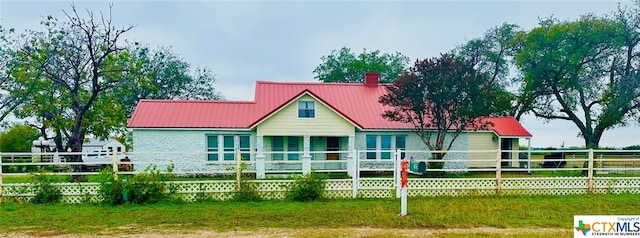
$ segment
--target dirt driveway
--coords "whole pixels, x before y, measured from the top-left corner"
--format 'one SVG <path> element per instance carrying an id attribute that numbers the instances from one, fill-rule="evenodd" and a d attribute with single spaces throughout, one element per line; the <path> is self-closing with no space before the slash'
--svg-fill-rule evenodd
<path id="1" fill-rule="evenodd" d="M 565 237 L 572 233 L 572 229 L 545 228 L 495 228 L 491 227 L 448 229 L 390 229 L 368 228 L 309 228 L 299 229 L 277 228 L 260 229 L 249 231 L 224 231 L 224 232 L 209 230 L 185 230 L 179 229 L 175 230 L 167 229 L 156 230 L 152 229 L 146 230 L 132 230 L 126 227 L 109 231 L 103 231 L 93 235 L 63 234 L 52 232 L 28 232 L 20 233 L 0 234 L 0 237 L 58 237 L 62 238 L 73 237 L 157 237 L 161 238 L 166 237 L 241 237 L 251 238 L 284 237 L 455 237 L 459 235 L 464 235 L 471 237 L 476 235 L 485 237 L 500 236 L 516 236 L 524 234 L 535 234 L 540 235 L 534 237 Z"/>

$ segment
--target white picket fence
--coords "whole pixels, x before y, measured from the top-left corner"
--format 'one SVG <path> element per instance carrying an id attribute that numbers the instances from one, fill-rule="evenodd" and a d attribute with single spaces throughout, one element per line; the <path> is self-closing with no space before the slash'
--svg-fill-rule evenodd
<path id="1" fill-rule="evenodd" d="M 598 193 L 640 193 L 640 156 L 640 151 L 566 150 L 554 152 L 565 153 L 564 159 L 533 159 L 531 154 L 550 153 L 549 151 L 520 151 L 529 155 L 523 163 L 517 163 L 527 167 L 504 167 L 501 154 L 506 151 L 494 150 L 490 151 L 453 151 L 448 153 L 490 153 L 492 158 L 474 158 L 474 161 L 492 161 L 497 166 L 490 168 L 459 168 L 427 169 L 427 172 L 441 171 L 458 173 L 452 178 L 410 178 L 408 184 L 408 196 L 512 195 L 556 195 Z M 398 197 L 400 180 L 398 171 L 401 154 L 432 153 L 423 151 L 384 151 L 392 153 L 392 160 L 366 159 L 366 151 L 338 152 L 314 152 L 317 153 L 342 153 L 356 155 L 353 157 L 341 156 L 348 159 L 326 161 L 328 160 L 264 161 L 266 175 L 283 176 L 311 171 L 350 174 L 348 179 L 328 179 L 326 185 L 326 196 L 330 198 L 391 198 Z M 223 200 L 229 199 L 235 190 L 237 181 L 235 169 L 239 164 L 247 164 L 244 173 L 257 174 L 257 162 L 253 160 L 241 161 L 237 155 L 233 161 L 206 161 L 184 160 L 180 158 L 202 158 L 207 155 L 198 155 L 190 153 L 156 153 L 174 158 L 166 161 L 136 161 L 136 153 L 112 154 L 110 164 L 104 164 L 117 170 L 124 164 L 135 164 L 136 171 L 119 171 L 117 175 L 138 173 L 152 163 L 162 170 L 172 167 L 171 175 L 190 177 L 227 175 L 228 180 L 205 180 L 173 181 L 167 182 L 176 195 L 187 201 L 192 201 L 205 198 Z M 73 153 L 52 154 L 48 153 L 24 154 L 15 154 L 2 153 L 3 160 L 0 164 L 0 199 L 4 197 L 14 197 L 27 200 L 33 196 L 31 183 L 3 183 L 3 178 L 9 181 L 11 177 L 30 175 L 15 169 L 21 166 L 40 166 L 55 170 L 46 174 L 63 175 L 95 174 L 99 172 L 73 172 L 66 167 L 85 164 L 89 162 L 65 162 L 64 157 L 73 155 Z M 99 183 L 81 182 L 79 183 L 56 183 L 63 193 L 65 203 L 98 202 Z M 282 199 L 288 186 L 293 183 L 293 179 L 257 179 L 252 181 L 265 199 Z M 561 168 L 543 168 L 539 166 L 550 162 L 566 162 L 566 166 Z M 470 160 L 450 159 L 445 158 L 446 163 L 466 163 Z M 133 162 L 127 163 L 119 161 L 125 156 L 131 157 Z M 32 158 L 28 163 L 17 158 Z M 186 169 L 178 170 L 182 166 Z"/>

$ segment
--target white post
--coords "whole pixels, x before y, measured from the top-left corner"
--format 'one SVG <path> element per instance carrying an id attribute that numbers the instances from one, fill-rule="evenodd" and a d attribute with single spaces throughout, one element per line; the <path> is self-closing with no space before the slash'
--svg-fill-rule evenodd
<path id="1" fill-rule="evenodd" d="M 303 150 L 304 150 L 302 158 L 302 172 L 303 174 L 307 174 L 311 172 L 311 163 L 310 144 L 310 136 L 306 134 L 303 138 Z"/>
<path id="2" fill-rule="evenodd" d="M 394 156 L 394 180 L 396 188 L 396 198 L 400 198 L 401 196 L 401 177 L 399 172 L 401 168 L 401 155 L 400 150 L 396 150 Z"/>
<path id="3" fill-rule="evenodd" d="M 531 174 L 531 138 L 527 138 L 528 142 L 528 155 L 527 159 L 528 161 L 527 163 L 528 173 Z"/>
<path id="4" fill-rule="evenodd" d="M 497 151 L 496 162 L 496 195 L 500 195 L 502 187 L 501 184 L 501 150 L 499 147 Z"/>
<path id="5" fill-rule="evenodd" d="M 241 167 L 241 155 L 240 150 L 235 150 L 236 171 L 237 186 L 237 190 L 238 192 L 241 188 L 241 178 L 242 174 Z"/>
<path id="6" fill-rule="evenodd" d="M 2 173 L 3 175 L 2 164 L 2 154 L 0 151 L 0 203 L 2 203 L 3 199 L 3 188 L 4 190 L 3 183 L 3 178 Z"/>
<path id="7" fill-rule="evenodd" d="M 347 157 L 347 170 L 348 176 L 353 177 L 355 173 L 355 157 L 354 153 L 355 149 L 355 137 L 353 136 L 349 136 L 348 139 L 348 149 L 349 153 Z"/>
<path id="8" fill-rule="evenodd" d="M 256 139 L 257 145 L 256 144 L 257 153 L 255 157 L 256 161 L 256 178 L 259 179 L 263 179 L 266 177 L 265 170 L 265 157 L 263 152 L 264 150 L 264 143 L 263 139 L 264 139 L 262 135 L 258 135 Z"/>
<path id="9" fill-rule="evenodd" d="M 358 168 L 359 168 L 359 164 L 358 162 L 359 160 L 357 154 L 358 156 L 358 152 L 355 150 L 353 150 L 352 153 L 357 156 L 352 158 L 353 162 L 353 167 L 354 173 L 352 177 L 352 196 L 353 198 L 357 198 L 358 189 L 359 185 L 359 178 L 360 174 Z"/>
<path id="10" fill-rule="evenodd" d="M 593 149 L 589 149 L 588 154 L 588 191 L 589 193 L 593 193 L 594 191 L 594 151 Z"/>
<path id="11" fill-rule="evenodd" d="M 401 216 L 406 216 L 407 214 L 407 195 L 408 175 L 408 163 L 409 161 L 405 158 L 406 159 L 402 160 L 400 168 L 401 168 Z"/>

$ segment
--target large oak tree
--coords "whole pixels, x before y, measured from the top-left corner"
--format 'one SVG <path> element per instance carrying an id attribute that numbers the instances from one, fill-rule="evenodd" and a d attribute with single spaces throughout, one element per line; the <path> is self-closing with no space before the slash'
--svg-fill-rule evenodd
<path id="1" fill-rule="evenodd" d="M 601 137 L 606 130 L 626 124 L 640 107 L 640 95 L 639 56 L 638 45 L 640 38 L 639 16 L 621 14 L 618 19 L 612 19 L 587 15 L 575 21 L 558 21 L 554 19 L 541 20 L 540 26 L 532 30 L 522 38 L 522 48 L 516 58 L 517 64 L 524 77 L 520 94 L 531 102 L 530 110 L 538 117 L 550 120 L 567 120 L 575 124 L 578 128 L 587 148 L 598 148 Z"/>

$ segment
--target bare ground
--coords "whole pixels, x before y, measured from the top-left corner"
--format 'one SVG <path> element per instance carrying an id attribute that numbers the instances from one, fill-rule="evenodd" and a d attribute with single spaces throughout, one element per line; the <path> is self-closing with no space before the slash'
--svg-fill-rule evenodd
<path id="1" fill-rule="evenodd" d="M 162 238 L 167 237 L 227 237 L 250 238 L 291 237 L 431 237 L 448 236 L 481 234 L 489 236 L 528 234 L 546 234 L 550 237 L 556 237 L 560 234 L 566 234 L 572 232 L 572 229 L 549 228 L 500 228 L 488 227 L 466 228 L 444 229 L 390 229 L 368 228 L 305 228 L 301 229 L 279 228 L 269 228 L 253 230 L 233 231 L 197 230 L 172 229 L 168 227 L 157 229 L 142 229 L 131 227 L 121 227 L 113 230 L 97 232 L 95 235 L 71 234 L 62 234 L 54 231 L 50 232 L 32 232 L 28 231 L 15 233 L 0 233 L 0 237 L 58 237 L 62 238 L 79 237 L 154 237 Z"/>

